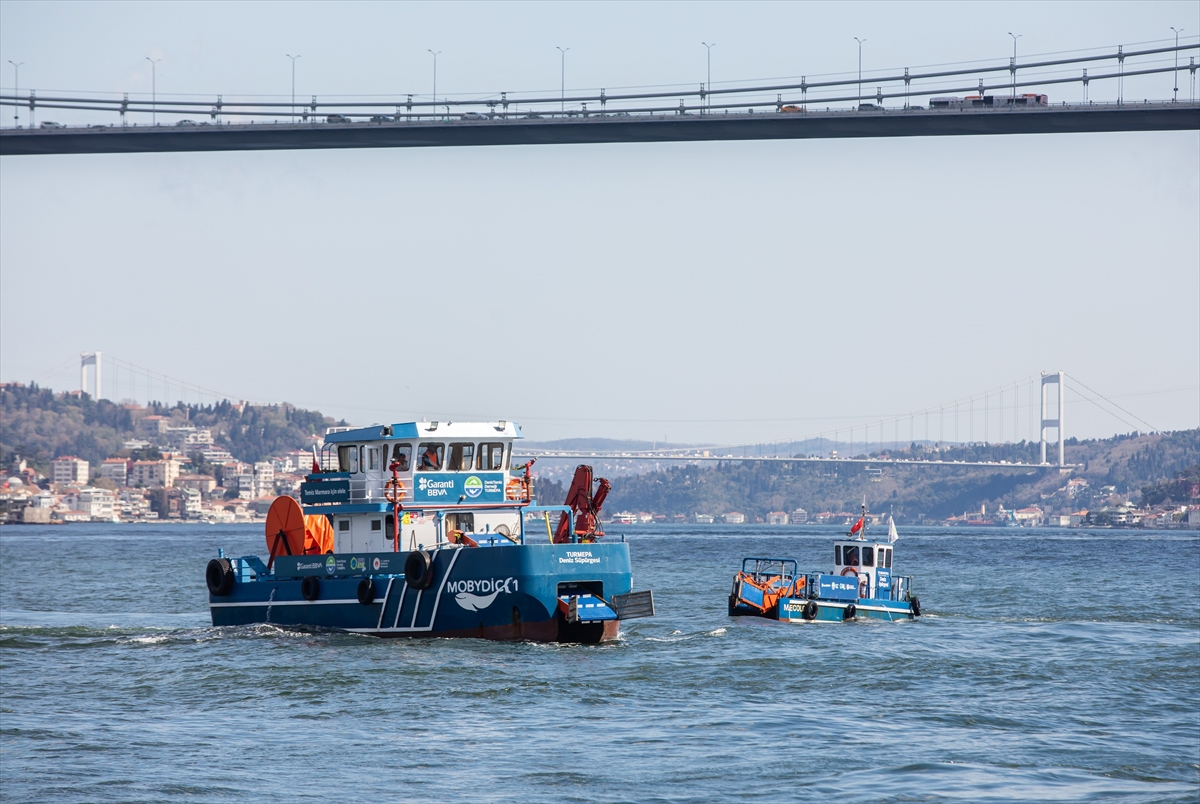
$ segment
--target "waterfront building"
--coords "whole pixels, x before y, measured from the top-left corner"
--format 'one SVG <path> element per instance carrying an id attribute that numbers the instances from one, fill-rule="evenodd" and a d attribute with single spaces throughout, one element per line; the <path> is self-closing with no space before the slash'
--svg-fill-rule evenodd
<path id="1" fill-rule="evenodd" d="M 766 517 L 766 524 L 771 525 L 787 525 L 789 522 L 789 517 L 787 513 L 775 511 L 777 512 L 769 512 Z"/>
<path id="2" fill-rule="evenodd" d="M 808 512 L 802 508 L 797 508 L 791 513 L 790 518 L 791 524 L 806 524 L 808 520 Z"/>
<path id="3" fill-rule="evenodd" d="M 696 524 L 714 524 L 715 517 L 712 515 L 700 513 L 696 513 L 694 517 Z"/>
<path id="4" fill-rule="evenodd" d="M 739 512 L 729 512 L 724 515 L 724 522 L 727 524 L 744 524 L 746 520 L 745 515 Z"/>

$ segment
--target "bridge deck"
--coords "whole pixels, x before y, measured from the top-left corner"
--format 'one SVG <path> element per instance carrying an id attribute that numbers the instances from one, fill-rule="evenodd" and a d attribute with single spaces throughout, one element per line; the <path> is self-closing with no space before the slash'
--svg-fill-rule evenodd
<path id="1" fill-rule="evenodd" d="M 1200 104 L 1190 103 L 1060 106 L 1038 109 L 993 110 L 987 109 L 924 109 L 711 115 L 593 116 L 564 119 L 501 119 L 435 122 L 248 124 L 209 126 L 155 126 L 0 130 L 0 155 L 214 151 L 461 146 L 893 137 L 1200 130 Z"/>

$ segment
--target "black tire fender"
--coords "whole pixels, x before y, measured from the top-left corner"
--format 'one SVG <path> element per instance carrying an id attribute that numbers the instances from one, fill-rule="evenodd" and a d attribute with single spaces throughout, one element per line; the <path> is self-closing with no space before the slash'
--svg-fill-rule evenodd
<path id="1" fill-rule="evenodd" d="M 847 621 L 856 617 L 857 610 L 855 604 L 849 604 L 843 611 L 843 620 Z"/>
<path id="2" fill-rule="evenodd" d="M 301 595 L 307 601 L 312 602 L 317 600 L 320 595 L 320 579 L 315 576 L 305 576 L 301 582 Z"/>
<path id="3" fill-rule="evenodd" d="M 405 561 L 404 572 L 406 581 L 410 587 L 420 590 L 428 588 L 433 581 L 434 568 L 433 555 L 427 551 L 411 551 Z"/>
<path id="4" fill-rule="evenodd" d="M 917 617 L 921 615 L 921 610 L 919 598 L 915 596 L 913 596 L 910 601 L 910 606 L 913 617 Z"/>
<path id="5" fill-rule="evenodd" d="M 809 600 L 803 607 L 802 615 L 805 620 L 814 620 L 818 613 L 818 606 L 815 601 Z"/>
<path id="6" fill-rule="evenodd" d="M 376 594 L 376 587 L 372 578 L 368 577 L 362 579 L 359 583 L 357 589 L 357 596 L 359 603 L 365 606 L 370 605 L 374 602 Z"/>
<path id="7" fill-rule="evenodd" d="M 230 595 L 235 580 L 232 566 L 229 560 L 224 557 L 210 560 L 206 568 L 206 584 L 210 593 L 214 596 L 222 597 Z"/>

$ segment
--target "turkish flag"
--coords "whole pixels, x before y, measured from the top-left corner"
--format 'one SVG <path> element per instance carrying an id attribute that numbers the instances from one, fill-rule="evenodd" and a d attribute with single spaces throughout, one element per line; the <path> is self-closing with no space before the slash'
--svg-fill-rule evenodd
<path id="1" fill-rule="evenodd" d="M 858 533 L 862 529 L 864 525 L 864 520 L 861 516 L 860 518 L 852 527 L 850 531 L 851 535 Z"/>

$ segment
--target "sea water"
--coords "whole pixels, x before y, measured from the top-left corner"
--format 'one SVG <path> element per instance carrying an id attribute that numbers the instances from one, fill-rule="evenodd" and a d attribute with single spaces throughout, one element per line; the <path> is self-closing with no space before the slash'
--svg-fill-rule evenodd
<path id="1" fill-rule="evenodd" d="M 1195 532 L 908 528 L 896 544 L 894 573 L 913 575 L 925 616 L 901 623 L 789 624 L 726 615 L 732 576 L 744 556 L 794 557 L 805 570 L 830 570 L 835 527 L 647 526 L 621 528 L 630 544 L 636 589 L 654 589 L 658 617 L 624 623 L 618 642 L 597 646 L 376 638 L 264 626 L 214 629 L 209 619 L 203 569 L 220 547 L 232 555 L 265 552 L 260 527 L 200 525 L 73 525 L 61 527 L 7 527 L 0 531 L 0 796 L 5 801 L 332 801 L 697 802 L 720 801 L 1200 801 L 1200 535 Z"/>

